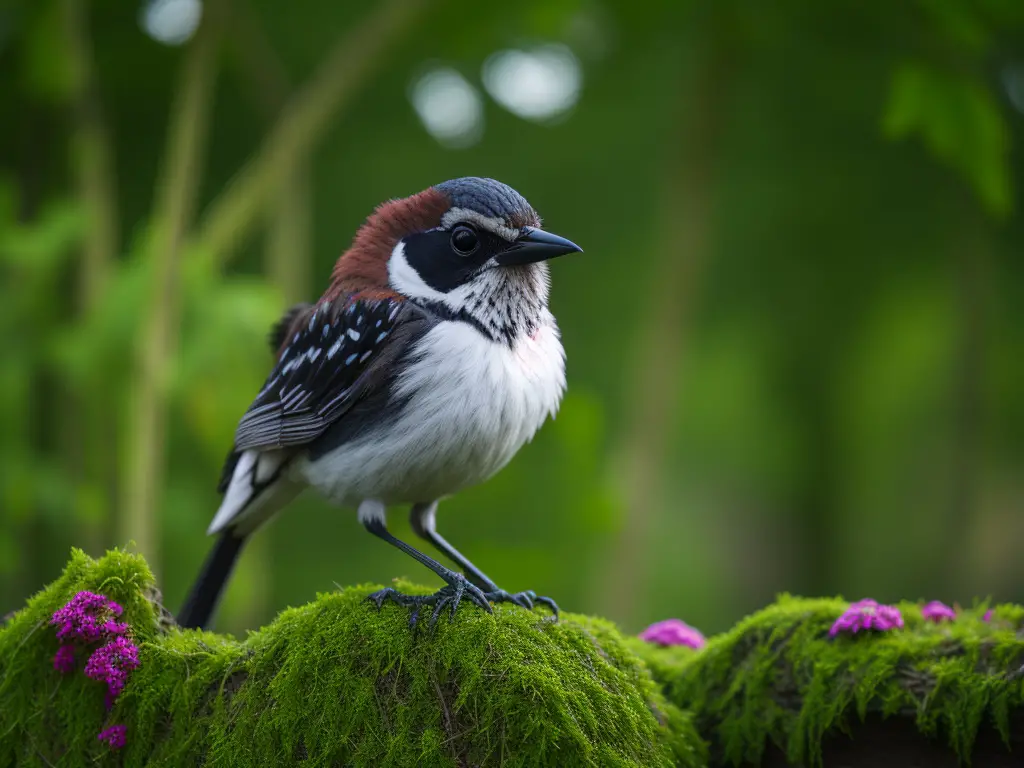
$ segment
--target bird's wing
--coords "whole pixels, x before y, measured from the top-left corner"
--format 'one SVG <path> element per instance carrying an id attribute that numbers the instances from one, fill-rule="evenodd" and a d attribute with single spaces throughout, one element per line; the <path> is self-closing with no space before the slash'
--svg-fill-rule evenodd
<path id="1" fill-rule="evenodd" d="M 357 401 L 383 384 L 387 379 L 391 365 L 428 322 L 427 316 L 414 305 L 399 298 L 358 299 L 342 298 L 292 310 L 287 329 L 278 329 L 277 336 L 283 346 L 277 363 L 262 389 L 240 421 L 235 436 L 234 452 L 277 449 L 307 444 L 318 437 Z"/>

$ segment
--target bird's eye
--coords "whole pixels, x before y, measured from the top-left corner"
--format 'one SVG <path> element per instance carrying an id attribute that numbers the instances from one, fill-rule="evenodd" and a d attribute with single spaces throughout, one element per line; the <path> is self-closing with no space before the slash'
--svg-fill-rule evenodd
<path id="1" fill-rule="evenodd" d="M 469 256 L 478 248 L 479 242 L 477 234 L 473 229 L 467 226 L 461 225 L 455 228 L 451 236 L 451 244 L 453 249 L 459 254 L 463 256 Z"/>

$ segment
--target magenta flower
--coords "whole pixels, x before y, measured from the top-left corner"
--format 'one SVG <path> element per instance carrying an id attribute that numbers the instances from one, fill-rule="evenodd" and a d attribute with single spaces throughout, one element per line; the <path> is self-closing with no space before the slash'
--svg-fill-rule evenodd
<path id="1" fill-rule="evenodd" d="M 985 622 L 990 622 L 992 618 L 993 614 L 992 609 L 988 609 L 983 616 L 982 619 Z"/>
<path id="2" fill-rule="evenodd" d="M 122 724 L 118 724 L 107 728 L 100 732 L 97 737 L 99 741 L 104 741 L 109 745 L 111 749 L 117 750 L 125 746 L 126 740 L 126 726 Z"/>
<path id="3" fill-rule="evenodd" d="M 54 668 L 63 674 L 67 674 L 74 670 L 75 663 L 74 646 L 70 644 L 62 644 L 54 658 L 53 663 Z"/>
<path id="4" fill-rule="evenodd" d="M 113 621 L 112 617 L 119 617 L 123 610 L 119 604 L 101 595 L 86 591 L 80 591 L 67 604 L 53 614 L 51 624 L 58 626 L 57 635 L 58 640 L 79 640 L 86 643 L 95 642 L 107 634 L 123 634 L 128 627 L 124 624 Z"/>
<path id="5" fill-rule="evenodd" d="M 681 620 L 672 618 L 652 624 L 639 635 L 640 639 L 665 646 L 685 646 L 696 649 L 703 648 L 707 641 L 700 631 L 688 625 Z"/>
<path id="6" fill-rule="evenodd" d="M 939 623 L 945 620 L 955 620 L 956 616 L 956 612 L 950 607 L 939 601 L 931 601 L 922 607 L 922 615 L 924 619 Z"/>
<path id="7" fill-rule="evenodd" d="M 120 693 L 127 681 L 129 672 L 138 666 L 138 647 L 131 641 L 123 637 L 116 637 L 110 642 L 94 651 L 87 662 L 85 669 L 86 676 L 99 681 L 107 683 L 110 698 L 109 702 Z"/>
<path id="8" fill-rule="evenodd" d="M 830 637 L 834 637 L 840 632 L 856 633 L 862 629 L 869 629 L 881 631 L 886 631 L 904 626 L 903 619 L 899 609 L 894 606 L 882 605 L 872 599 L 866 599 L 851 604 L 832 626 L 829 632 Z"/>

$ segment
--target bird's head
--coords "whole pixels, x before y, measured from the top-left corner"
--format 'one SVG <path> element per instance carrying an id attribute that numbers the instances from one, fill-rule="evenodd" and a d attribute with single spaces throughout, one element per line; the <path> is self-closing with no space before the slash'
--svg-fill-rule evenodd
<path id="1" fill-rule="evenodd" d="M 532 333 L 547 315 L 548 277 L 546 261 L 554 257 L 583 250 L 568 240 L 542 230 L 539 216 L 525 199 L 511 187 L 492 179 L 469 177 L 447 181 L 412 196 L 382 204 L 357 232 L 351 248 L 341 256 L 333 273 L 334 291 L 373 293 L 393 292 L 445 316 L 469 321 L 494 338 L 511 343 L 523 333 Z"/>

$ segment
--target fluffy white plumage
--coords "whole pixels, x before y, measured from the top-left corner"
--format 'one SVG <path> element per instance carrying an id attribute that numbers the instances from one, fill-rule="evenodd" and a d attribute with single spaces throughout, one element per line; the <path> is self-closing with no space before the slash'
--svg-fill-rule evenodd
<path id="1" fill-rule="evenodd" d="M 397 422 L 345 445 L 313 462 L 301 456 L 289 471 L 340 505 L 355 506 L 368 499 L 390 504 L 434 501 L 489 478 L 507 464 L 521 447 L 532 438 L 547 417 L 557 411 L 565 386 L 565 356 L 553 317 L 545 311 L 544 321 L 533 335 L 525 337 L 511 348 L 491 341 L 467 323 L 446 320 L 433 327 L 417 344 L 416 361 L 400 374 L 396 396 L 411 398 Z"/>

